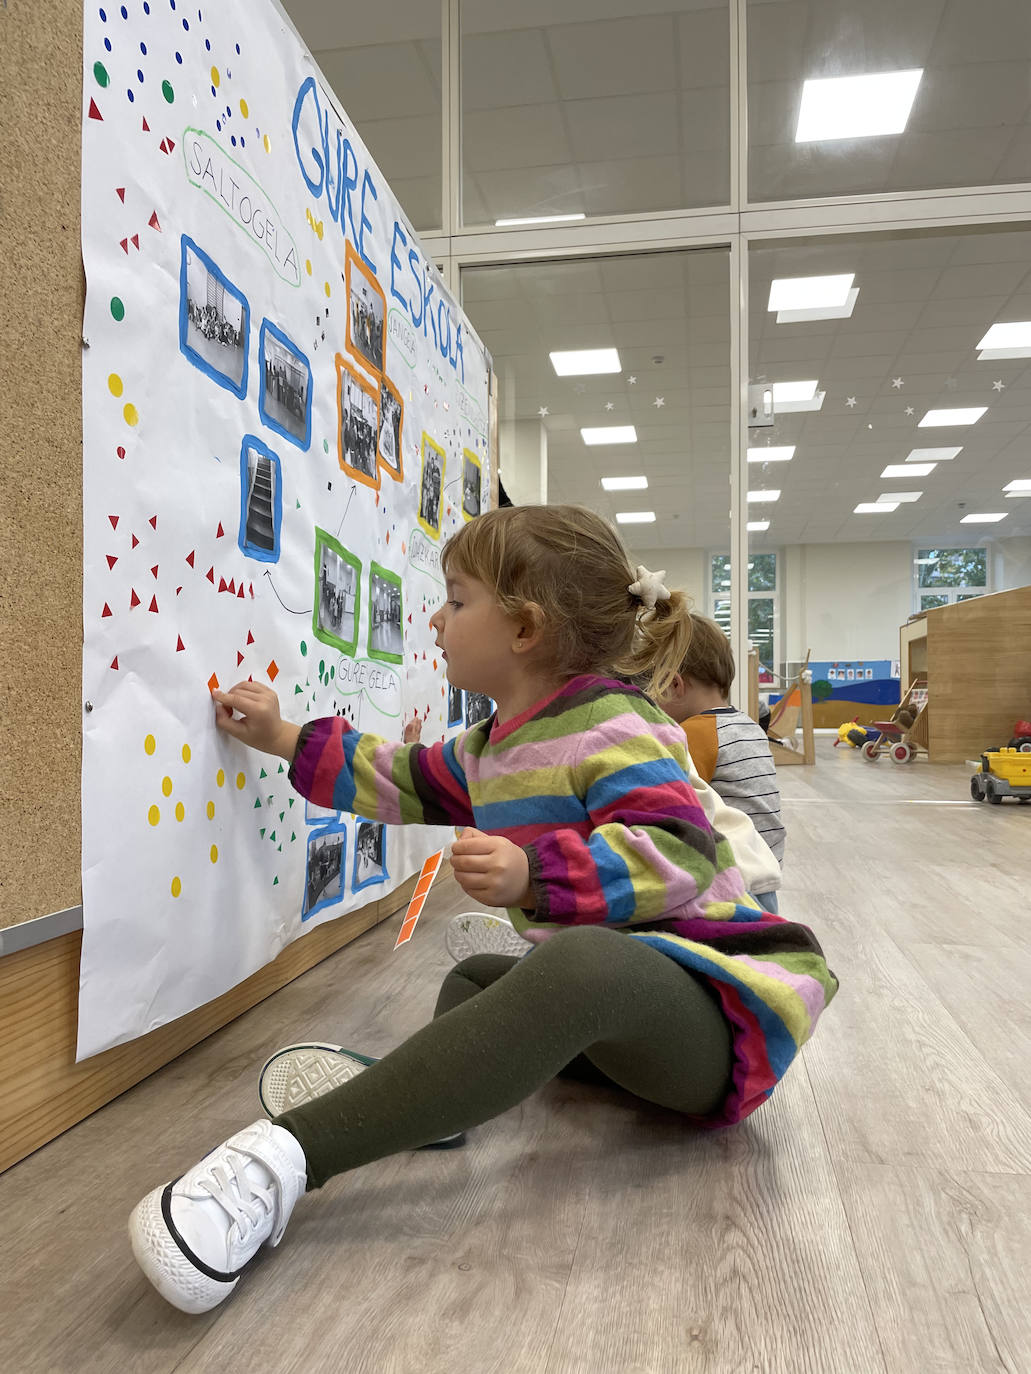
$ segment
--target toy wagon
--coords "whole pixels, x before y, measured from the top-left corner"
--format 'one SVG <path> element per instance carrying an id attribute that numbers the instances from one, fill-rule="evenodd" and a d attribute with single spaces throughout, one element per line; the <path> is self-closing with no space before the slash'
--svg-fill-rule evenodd
<path id="1" fill-rule="evenodd" d="M 971 794 L 974 800 L 1000 804 L 1004 796 L 1013 796 L 1022 802 L 1031 801 L 1031 754 L 1018 748 L 1009 747 L 983 753 L 977 771 L 970 777 Z"/>
<path id="2" fill-rule="evenodd" d="M 860 747 L 862 756 L 869 761 L 875 761 L 881 754 L 888 753 L 896 763 L 910 762 L 918 753 L 928 753 L 928 696 L 926 679 L 916 679 L 905 694 L 889 721 L 872 722 L 868 729 L 879 733 Z"/>

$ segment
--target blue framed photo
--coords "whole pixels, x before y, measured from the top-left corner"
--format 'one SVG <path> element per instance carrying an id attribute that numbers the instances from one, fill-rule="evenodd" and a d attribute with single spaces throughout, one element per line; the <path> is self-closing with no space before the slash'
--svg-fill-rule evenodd
<path id="1" fill-rule="evenodd" d="M 270 448 L 254 435 L 247 434 L 243 437 L 240 459 L 240 482 L 241 502 L 238 544 L 245 555 L 256 560 L 273 563 L 278 561 L 280 554 L 280 534 L 282 518 L 282 475 L 280 459 Z"/>
<path id="2" fill-rule="evenodd" d="M 245 297 L 216 264 L 194 241 L 184 234 L 181 238 L 179 332 L 180 350 L 189 361 L 222 387 L 243 399 L 247 393 L 250 309 Z"/>
<path id="3" fill-rule="evenodd" d="M 346 856 L 347 827 L 342 823 L 314 830 L 309 834 L 301 917 L 304 922 L 317 912 L 341 901 L 344 895 L 343 875 Z"/>
<path id="4" fill-rule="evenodd" d="M 312 373 L 309 360 L 286 334 L 265 318 L 262 322 L 259 337 L 259 357 L 260 383 L 258 397 L 259 413 L 264 424 L 303 450 L 310 448 L 311 436 Z"/>
<path id="5" fill-rule="evenodd" d="M 343 820 L 343 812 L 319 806 L 306 799 L 305 804 L 305 824 L 311 826 L 326 827 L 327 823 L 337 823 Z"/>
<path id="6" fill-rule="evenodd" d="M 448 718 L 447 726 L 461 725 L 463 721 L 463 693 L 461 688 L 449 683 L 447 693 Z"/>
<path id="7" fill-rule="evenodd" d="M 356 892 L 371 885 L 384 883 L 389 877 L 387 866 L 387 829 L 385 824 L 356 816 L 355 823 L 354 856 L 352 883 L 352 891 Z"/>

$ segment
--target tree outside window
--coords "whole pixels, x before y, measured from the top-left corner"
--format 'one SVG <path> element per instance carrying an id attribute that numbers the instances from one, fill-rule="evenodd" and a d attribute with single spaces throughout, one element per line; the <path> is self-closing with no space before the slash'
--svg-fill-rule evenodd
<path id="1" fill-rule="evenodd" d="M 916 556 L 917 586 L 915 595 L 917 608 L 924 611 L 984 595 L 988 589 L 989 568 L 987 547 L 940 548 L 918 548 Z"/>

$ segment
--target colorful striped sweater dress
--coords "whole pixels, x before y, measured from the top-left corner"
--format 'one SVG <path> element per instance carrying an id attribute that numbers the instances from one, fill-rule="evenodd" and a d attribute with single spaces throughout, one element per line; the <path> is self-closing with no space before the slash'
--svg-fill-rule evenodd
<path id="1" fill-rule="evenodd" d="M 394 824 L 472 825 L 487 833 L 503 835 L 527 851 L 536 910 L 508 912 L 520 931 L 546 932 L 577 924 L 603 924 L 624 929 L 707 981 L 732 1026 L 735 1062 L 731 1088 L 720 1108 L 704 1120 L 709 1125 L 728 1125 L 749 1115 L 771 1094 L 839 986 L 809 928 L 759 910 L 748 897 L 728 842 L 711 828 L 689 782 L 684 733 L 639 690 L 622 682 L 589 675 L 578 677 L 502 726 L 492 717 L 442 745 L 404 745 L 355 731 L 339 717 L 311 721 L 302 730 L 289 778 L 298 791 L 318 805 Z"/>

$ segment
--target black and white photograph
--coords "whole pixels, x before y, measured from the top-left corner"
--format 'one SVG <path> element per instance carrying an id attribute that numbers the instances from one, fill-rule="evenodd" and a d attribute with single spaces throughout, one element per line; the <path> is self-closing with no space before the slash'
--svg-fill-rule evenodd
<path id="1" fill-rule="evenodd" d="M 340 829 L 328 831 L 316 831 L 309 839 L 308 846 L 302 919 L 306 919 L 317 910 L 339 900 L 342 895 L 342 868 L 347 831 Z"/>
<path id="2" fill-rule="evenodd" d="M 352 556 L 347 554 L 338 543 L 323 531 L 316 529 L 319 550 L 318 571 L 318 584 L 316 588 L 315 632 L 320 639 L 353 655 L 356 645 L 360 563 Z"/>
<path id="3" fill-rule="evenodd" d="M 472 519 L 478 516 L 481 510 L 481 466 L 475 455 L 466 450 L 463 455 L 463 485 L 462 506 L 463 514 L 466 519 Z"/>
<path id="4" fill-rule="evenodd" d="M 347 367 L 340 370 L 340 413 L 341 419 L 340 452 L 342 462 L 368 484 L 375 484 L 377 477 L 377 459 L 376 455 L 378 420 L 376 399 Z"/>
<path id="5" fill-rule="evenodd" d="M 382 291 L 372 278 L 368 277 L 360 260 L 351 253 L 348 244 L 347 271 L 349 306 L 348 334 L 352 351 L 378 373 L 384 371 L 384 327 L 385 305 Z"/>
<path id="6" fill-rule="evenodd" d="M 354 867 L 352 883 L 352 890 L 357 891 L 368 885 L 385 881 L 389 876 L 386 867 L 386 828 L 384 824 L 356 816 Z"/>
<path id="7" fill-rule="evenodd" d="M 180 322 L 180 347 L 184 354 L 197 366 L 221 385 L 242 397 L 246 391 L 249 310 L 245 298 L 229 281 L 209 256 L 184 235 L 182 239 Z"/>
<path id="8" fill-rule="evenodd" d="M 385 377 L 381 384 L 380 394 L 378 451 L 380 459 L 393 475 L 402 477 L 402 423 L 403 405 L 401 399 Z"/>
<path id="9" fill-rule="evenodd" d="M 307 448 L 310 442 L 311 370 L 307 359 L 270 321 L 264 320 L 261 331 L 261 386 L 259 396 L 259 410 L 264 422 L 302 448 Z"/>
<path id="10" fill-rule="evenodd" d="M 435 537 L 439 537 L 441 520 L 441 502 L 444 461 L 443 451 L 425 441 L 423 453 L 423 463 L 420 488 L 420 499 L 418 517 L 421 524 Z"/>
<path id="11" fill-rule="evenodd" d="M 403 654 L 402 603 L 402 591 L 400 578 L 374 562 L 370 566 L 369 595 L 369 634 L 368 651 L 370 657 L 400 662 Z"/>
<path id="12" fill-rule="evenodd" d="M 447 722 L 449 726 L 462 723 L 463 717 L 463 696 L 461 688 L 449 682 L 447 695 L 448 715 Z"/>
<path id="13" fill-rule="evenodd" d="M 241 457 L 241 527 L 239 543 L 242 551 L 250 557 L 266 562 L 277 562 L 279 557 L 282 503 L 280 459 L 255 436 L 246 435 L 243 442 Z"/>
<path id="14" fill-rule="evenodd" d="M 472 692 L 465 692 L 465 717 L 467 728 L 489 718 L 494 710 L 494 704 L 490 697 L 482 693 Z"/>

